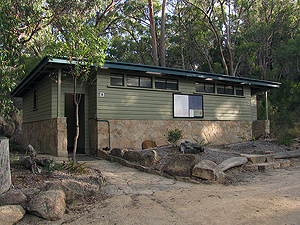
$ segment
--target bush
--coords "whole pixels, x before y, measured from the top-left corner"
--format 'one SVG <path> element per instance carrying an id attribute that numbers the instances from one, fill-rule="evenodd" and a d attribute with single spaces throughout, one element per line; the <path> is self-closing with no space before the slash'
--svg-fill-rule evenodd
<path id="1" fill-rule="evenodd" d="M 182 130 L 178 130 L 177 128 L 174 130 L 167 130 L 167 141 L 173 145 L 174 146 L 178 146 L 178 142 L 181 138 L 182 140 Z"/>
<path id="2" fill-rule="evenodd" d="M 300 86 L 299 82 L 289 81 L 291 80 L 286 80 L 282 82 L 280 89 L 274 89 L 269 92 L 269 117 L 271 124 L 271 136 L 278 139 L 281 144 L 290 145 L 292 139 L 299 136 L 300 132 L 299 128 L 300 116 Z M 258 119 L 265 119 L 265 101 L 263 96 L 258 96 Z"/>

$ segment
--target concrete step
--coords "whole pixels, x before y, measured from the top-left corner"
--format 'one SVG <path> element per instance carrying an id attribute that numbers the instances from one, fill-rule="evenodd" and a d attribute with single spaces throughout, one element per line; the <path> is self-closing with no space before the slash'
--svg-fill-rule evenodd
<path id="1" fill-rule="evenodd" d="M 247 157 L 250 163 L 257 164 L 266 163 L 270 163 L 275 161 L 274 155 L 270 154 L 271 155 L 255 155 L 245 154 L 241 154 L 242 156 Z"/>
<path id="2" fill-rule="evenodd" d="M 245 165 L 246 170 L 251 171 L 269 171 L 273 169 L 276 169 L 288 167 L 290 166 L 290 160 L 277 160 L 279 161 L 261 163 L 249 164 Z"/>

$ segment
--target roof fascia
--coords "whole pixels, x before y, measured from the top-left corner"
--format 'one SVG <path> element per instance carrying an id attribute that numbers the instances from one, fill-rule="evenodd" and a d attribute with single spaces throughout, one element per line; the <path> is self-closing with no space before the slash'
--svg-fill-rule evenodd
<path id="1" fill-rule="evenodd" d="M 280 83 L 269 81 L 252 79 L 248 78 L 240 77 L 236 77 L 225 75 L 194 71 L 162 67 L 138 64 L 128 63 L 112 61 L 106 61 L 103 66 L 112 69 L 118 69 L 132 71 L 148 72 L 152 73 L 161 74 L 175 75 L 179 76 L 206 79 L 210 79 L 222 81 L 227 82 L 231 82 L 259 86 L 261 87 L 276 88 L 280 87 Z M 75 60 L 70 61 L 66 58 L 57 58 L 49 56 L 45 56 L 41 61 L 28 75 L 26 78 L 21 81 L 21 82 L 11 94 L 13 97 L 17 96 L 22 89 L 31 81 L 38 75 L 39 71 L 49 63 L 70 65 L 70 64 L 74 65 L 78 62 Z"/>
<path id="2" fill-rule="evenodd" d="M 147 72 L 151 72 L 159 74 L 165 74 L 181 76 L 198 78 L 205 79 L 210 79 L 222 81 L 227 82 L 231 82 L 243 84 L 247 84 L 268 87 L 272 88 L 276 88 L 280 87 L 280 83 L 276 82 L 261 80 L 254 79 L 241 77 L 236 77 L 225 75 L 202 72 L 193 71 L 177 69 L 164 67 L 159 67 L 137 64 L 125 63 L 121 62 L 107 61 L 104 65 L 106 67 L 113 69 L 118 69 L 136 71 Z"/>
<path id="3" fill-rule="evenodd" d="M 26 84 L 36 77 L 38 73 L 44 66 L 48 64 L 49 60 L 49 57 L 44 57 L 38 65 L 23 79 L 19 85 L 15 88 L 11 94 L 13 97 L 17 96 L 20 91 L 26 86 Z"/>

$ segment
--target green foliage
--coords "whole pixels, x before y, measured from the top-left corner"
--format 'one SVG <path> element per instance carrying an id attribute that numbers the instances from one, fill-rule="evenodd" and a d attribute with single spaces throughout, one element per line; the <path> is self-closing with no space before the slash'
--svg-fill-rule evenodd
<path id="1" fill-rule="evenodd" d="M 58 163 L 57 163 L 52 159 L 48 161 L 45 161 L 44 170 L 49 173 L 50 173 L 57 170 L 62 170 L 62 165 Z"/>
<path id="2" fill-rule="evenodd" d="M 293 142 L 291 134 L 287 131 L 284 132 L 279 134 L 278 136 L 278 140 L 279 144 L 289 146 L 291 146 Z"/>
<path id="3" fill-rule="evenodd" d="M 182 140 L 183 135 L 182 134 L 182 130 L 178 130 L 177 128 L 174 130 L 172 130 L 168 129 L 167 132 L 167 141 L 173 145 L 173 146 L 177 146 L 178 144 L 178 142 L 181 138 Z"/>
<path id="4" fill-rule="evenodd" d="M 66 162 L 65 161 L 59 166 L 60 170 L 62 170 L 66 171 L 70 173 L 77 174 L 81 174 L 86 173 L 86 171 L 87 167 L 85 163 L 81 163 L 75 160 L 70 160 Z"/>
<path id="5" fill-rule="evenodd" d="M 299 82 L 295 82 L 290 80 L 286 80 L 282 81 L 281 88 L 270 91 L 269 96 L 269 118 L 271 122 L 271 135 L 279 140 L 280 144 L 290 145 L 292 138 L 299 137 L 300 133 L 299 125 L 300 121 L 300 86 Z M 258 98 L 258 119 L 265 119 L 265 103 L 264 96 Z"/>
<path id="6" fill-rule="evenodd" d="M 199 137 L 195 138 L 193 138 L 194 141 L 200 145 L 204 147 L 205 147 L 211 144 L 210 142 L 206 142 L 206 140 L 204 139 L 199 140 Z"/>

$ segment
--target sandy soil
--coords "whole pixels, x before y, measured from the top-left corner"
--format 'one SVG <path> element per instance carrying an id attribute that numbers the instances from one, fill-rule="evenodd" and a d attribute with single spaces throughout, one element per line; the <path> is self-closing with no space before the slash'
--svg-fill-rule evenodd
<path id="1" fill-rule="evenodd" d="M 294 166 L 284 169 L 274 170 L 268 173 L 261 173 L 246 182 L 241 182 L 236 185 L 232 185 L 226 186 L 218 184 L 204 185 L 205 184 L 193 185 L 188 188 L 156 192 L 150 195 L 119 195 L 111 197 L 103 201 L 88 205 L 74 205 L 69 208 L 68 212 L 62 220 L 53 222 L 43 221 L 33 216 L 29 216 L 19 224 L 72 224 L 76 225 L 87 224 L 300 224 L 300 167 L 298 161 Z"/>
<path id="2" fill-rule="evenodd" d="M 155 189 L 149 192 L 116 192 L 105 199 L 91 203 L 86 202 L 81 204 L 68 206 L 67 212 L 61 220 L 52 222 L 43 220 L 31 215 L 27 215 L 19 224 L 72 224 L 76 225 L 87 224 L 184 224 L 300 224 L 300 159 L 291 159 L 292 165 L 287 168 L 274 170 L 267 172 L 254 172 L 250 173 L 233 171 L 231 175 L 239 178 L 239 182 L 235 181 L 228 185 L 220 184 L 194 184 L 182 185 L 178 181 L 175 188 L 170 188 L 162 191 Z M 108 178 L 108 184 L 107 188 L 112 189 L 118 185 L 117 189 L 124 189 L 126 185 L 129 185 L 130 178 L 125 179 L 125 171 L 128 177 L 134 176 L 134 180 L 143 180 L 150 175 L 140 172 L 133 172 L 124 168 L 123 173 L 121 173 L 122 168 L 120 165 L 115 171 L 120 171 L 118 179 L 123 179 L 123 181 L 117 179 L 117 173 L 112 171 L 103 172 Z M 151 174 L 148 185 L 156 182 L 166 184 L 171 181 L 165 179 Z M 107 164 L 101 164 L 100 167 Z M 112 182 L 116 179 L 116 183 Z"/>

